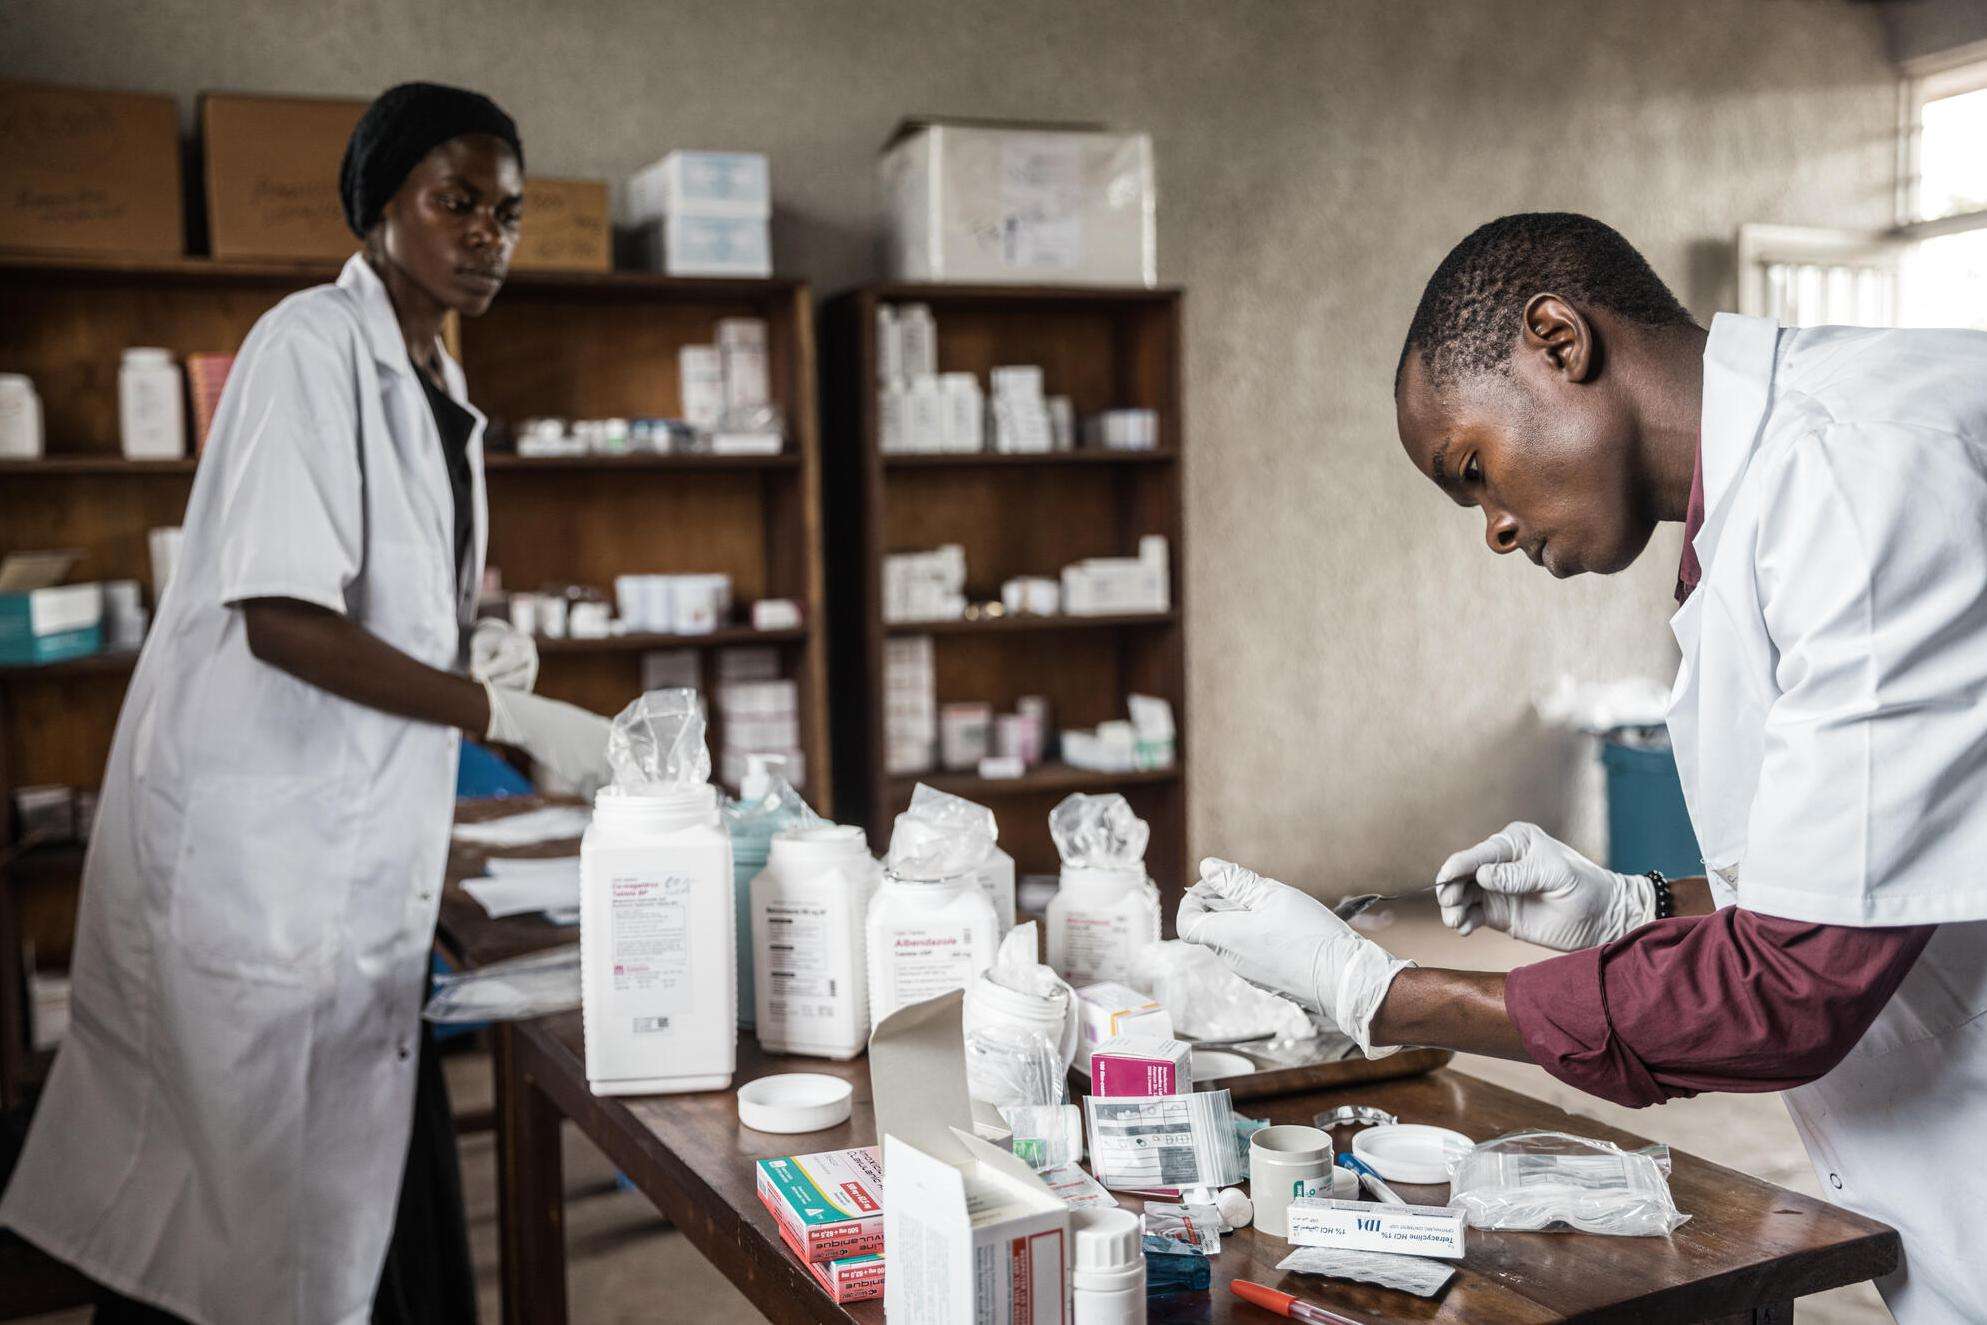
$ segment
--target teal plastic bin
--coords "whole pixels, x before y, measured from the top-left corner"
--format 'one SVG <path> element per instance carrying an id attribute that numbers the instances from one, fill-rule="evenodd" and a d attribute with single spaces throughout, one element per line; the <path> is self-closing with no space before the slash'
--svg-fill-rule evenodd
<path id="1" fill-rule="evenodd" d="M 1610 868 L 1621 873 L 1640 873 L 1655 869 L 1672 878 L 1702 874 L 1701 854 L 1687 810 L 1673 754 L 1668 747 L 1653 748 L 1631 745 L 1609 736 L 1602 741 L 1601 756 L 1606 773 Z"/>

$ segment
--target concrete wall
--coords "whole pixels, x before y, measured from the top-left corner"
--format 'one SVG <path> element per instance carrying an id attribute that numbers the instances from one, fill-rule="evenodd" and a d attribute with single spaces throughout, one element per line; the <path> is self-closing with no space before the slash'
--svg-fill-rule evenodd
<path id="1" fill-rule="evenodd" d="M 1427 272 L 1476 223 L 1507 210 L 1571 208 L 1605 217 L 1631 234 L 1701 316 L 1733 301 L 1729 243 L 1741 221 L 1875 225 L 1889 220 L 1894 99 L 1878 12 L 1843 0 L 1627 0 L 1568 8 L 1515 0 L 1007 0 L 795 0 L 390 3 L 386 0 L 148 0 L 10 0 L 0 71 L 72 82 L 172 91 L 188 110 L 201 88 L 362 95 L 415 76 L 485 89 L 518 117 L 536 171 L 615 178 L 678 144 L 769 151 L 780 208 L 778 264 L 827 292 L 874 275 L 871 158 L 905 113 L 1097 120 L 1151 130 L 1157 147 L 1162 279 L 1187 286 L 1193 842 L 1325 891 L 1426 877 L 1445 853 L 1518 815 L 1563 822 L 1570 749 L 1529 718 L 1531 695 L 1559 674 L 1669 676 L 1675 657 L 1665 625 L 1679 536 L 1672 529 L 1620 578 L 1555 584 L 1520 558 L 1492 558 L 1475 514 L 1457 511 L 1407 466 L 1393 436 L 1390 382 L 1401 335 Z"/>

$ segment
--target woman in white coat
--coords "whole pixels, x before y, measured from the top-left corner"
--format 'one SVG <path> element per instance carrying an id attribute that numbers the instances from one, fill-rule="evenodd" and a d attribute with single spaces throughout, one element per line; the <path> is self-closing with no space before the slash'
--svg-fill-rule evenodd
<path id="1" fill-rule="evenodd" d="M 1437 877 L 1445 921 L 1465 932 L 1484 924 L 1568 954 L 1503 974 L 1415 969 L 1352 930 L 1306 893 L 1214 860 L 1181 905 L 1180 934 L 1217 949 L 1241 973 L 1323 1011 L 1364 1046 L 1437 1045 L 1536 1062 L 1561 1080 L 1628 1106 L 1706 1091 L 1783 1091 L 1827 1197 L 1898 1228 L 1903 1259 L 1877 1286 L 1905 1325 L 1981 1321 L 1987 1300 L 1981 1224 L 1987 1201 L 1987 669 L 1987 335 L 1960 331 L 1795 330 L 1727 314 L 1700 328 L 1627 241 L 1602 223 L 1569 214 L 1528 214 L 1495 220 L 1462 241 L 1430 279 L 1403 349 L 1395 394 L 1401 439 L 1415 465 L 1458 504 L 1481 509 L 1493 552 L 1522 551 L 1556 576 L 1619 571 L 1639 556 L 1660 519 L 1686 524 L 1674 630 L 1683 654 L 1668 720 L 1707 877 L 1614 874 L 1522 822 L 1450 858 Z"/>
<path id="2" fill-rule="evenodd" d="M 480 579 L 486 526 L 479 415 L 437 337 L 446 314 L 480 315 L 502 285 L 520 224 L 523 157 L 513 121 L 484 97 L 457 89 L 411 83 L 385 92 L 356 126 L 341 178 L 347 217 L 364 244 L 336 282 L 289 297 L 260 320 L 237 356 L 191 491 L 182 554 L 122 707 L 86 863 L 73 969 L 73 1018 L 0 1212 L 0 1219 L 107 1290 L 99 1321 L 181 1319 L 208 1325 L 473 1320 L 474 1303 L 445 1096 L 419 1017 L 449 835 L 458 742 L 463 731 L 525 749 L 554 781 L 578 788 L 605 778 L 605 720 L 568 705 L 479 683 L 456 670 Z"/>

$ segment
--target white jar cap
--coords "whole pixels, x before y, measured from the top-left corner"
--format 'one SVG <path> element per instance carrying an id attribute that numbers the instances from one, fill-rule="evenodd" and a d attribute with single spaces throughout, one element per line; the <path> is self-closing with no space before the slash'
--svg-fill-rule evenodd
<path id="1" fill-rule="evenodd" d="M 1074 1269 L 1081 1271 L 1099 1271 L 1125 1268 L 1142 1261 L 1139 1216 L 1120 1208 L 1108 1209 L 1085 1209 L 1072 1212 L 1071 1222 L 1074 1238 Z"/>
<path id="2" fill-rule="evenodd" d="M 122 353 L 122 362 L 136 366 L 170 365 L 172 359 L 171 353 L 167 348 L 157 347 L 126 347 Z"/>

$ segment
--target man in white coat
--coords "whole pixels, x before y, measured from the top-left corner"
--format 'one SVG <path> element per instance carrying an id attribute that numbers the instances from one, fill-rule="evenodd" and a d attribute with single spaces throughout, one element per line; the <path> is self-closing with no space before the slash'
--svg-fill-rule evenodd
<path id="1" fill-rule="evenodd" d="M 1415 465 L 1460 505 L 1482 510 L 1492 551 L 1521 551 L 1558 577 L 1623 570 L 1642 552 L 1658 520 L 1686 523 L 1674 630 L 1682 655 L 1668 722 L 1707 877 L 1625 876 L 1603 869 L 1526 823 L 1450 857 L 1437 876 L 1445 921 L 1466 933 L 1483 924 L 1569 954 L 1503 975 L 1418 969 L 1354 932 L 1306 893 L 1213 859 L 1181 906 L 1181 936 L 1214 947 L 1242 974 L 1324 1012 L 1364 1046 L 1437 1045 L 1537 1062 L 1561 1080 L 1623 1104 L 1646 1105 L 1707 1090 L 1783 1092 L 1829 1198 L 1900 1229 L 1903 1263 L 1878 1286 L 1905 1325 L 1982 1320 L 1987 1300 L 1987 876 L 1987 335 L 1972 332 L 1797 329 L 1724 313 L 1701 329 L 1625 238 L 1586 216 L 1529 213 L 1487 223 L 1455 248 L 1430 279 L 1404 345 L 1395 388 L 1400 439 Z"/>

